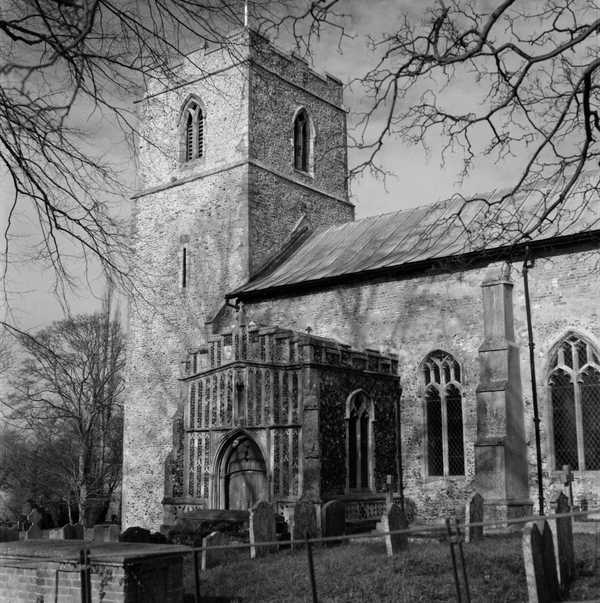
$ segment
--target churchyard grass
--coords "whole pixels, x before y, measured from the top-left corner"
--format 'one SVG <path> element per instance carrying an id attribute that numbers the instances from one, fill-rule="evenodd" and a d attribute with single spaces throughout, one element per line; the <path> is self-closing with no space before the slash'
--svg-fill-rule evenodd
<path id="1" fill-rule="evenodd" d="M 417 540 L 410 543 L 408 551 L 399 553 L 392 558 L 386 556 L 383 538 L 376 541 L 356 542 L 332 548 L 314 547 L 317 590 L 320 602 L 365 601 L 394 601 L 398 602 L 455 601 L 456 595 L 450 553 L 447 543 Z M 303 549 L 293 553 L 287 550 L 256 561 L 244 560 L 215 568 L 201 574 L 201 595 L 206 596 L 237 596 L 246 601 L 310 601 L 311 596 L 306 553 Z M 514 602 L 527 600 L 520 534 L 516 535 L 491 537 L 465 545 L 465 557 L 473 601 L 492 602 Z M 193 575 L 186 571 L 186 592 L 193 592 Z"/>
<path id="2" fill-rule="evenodd" d="M 411 540 L 408 551 L 399 553 L 390 559 L 386 555 L 383 539 L 362 542 L 358 541 L 332 548 L 313 547 L 317 589 L 320 602 L 338 603 L 351 601 L 372 602 L 393 601 L 398 603 L 440 601 L 456 601 L 456 594 L 448 543 L 428 540 Z M 238 553 L 240 559 L 200 574 L 202 596 L 241 597 L 244 602 L 311 601 L 306 549 L 293 552 L 287 550 L 253 561 L 245 558 L 246 551 Z M 522 554 L 521 532 L 509 535 L 487 536 L 483 540 L 463 545 L 472 601 L 484 603 L 506 603 L 527 601 L 527 589 Z M 594 551 L 594 535 L 575 534 L 575 548 L 579 575 L 571 590 L 571 597 L 584 601 L 600 591 L 600 569 L 591 574 Z M 193 573 L 190 555 L 186 568 L 186 592 L 193 593 Z"/>

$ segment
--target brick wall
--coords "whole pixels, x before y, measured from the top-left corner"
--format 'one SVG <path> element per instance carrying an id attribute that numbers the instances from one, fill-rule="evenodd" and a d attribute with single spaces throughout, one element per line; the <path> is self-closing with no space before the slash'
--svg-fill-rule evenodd
<path id="1" fill-rule="evenodd" d="M 488 270 L 500 274 L 500 264 L 448 274 L 428 275 L 402 280 L 382 280 L 333 288 L 319 293 L 246 304 L 247 317 L 257 323 L 278 325 L 300 330 L 310 326 L 316 334 L 335 338 L 349 345 L 396 351 L 399 356 L 399 371 L 403 392 L 403 452 L 408 496 L 415 499 L 421 516 L 432 517 L 458 509 L 468 497 L 474 472 L 474 444 L 477 424 L 475 391 L 478 383 L 478 350 L 483 338 L 481 284 Z M 542 428 L 545 484 L 548 497 L 554 497 L 560 486 L 560 477 L 550 464 L 551 446 L 546 435 L 549 416 L 546 374 L 548 353 L 553 344 L 569 329 L 573 328 L 589 336 L 592 341 L 600 341 L 597 294 L 600 289 L 600 272 L 597 252 L 580 252 L 538 260 L 530 275 L 536 359 Z M 465 477 L 433 478 L 426 475 L 424 463 L 424 403 L 418 365 L 429 351 L 441 349 L 454 355 L 461 365 L 463 377 L 463 409 L 466 473 Z M 513 266 L 516 344 L 520 347 L 522 385 L 525 408 L 526 437 L 529 445 L 531 500 L 537 500 L 535 477 L 535 455 L 523 289 L 519 262 Z M 587 492 L 600 493 L 600 472 L 577 473 L 574 489 L 576 502 Z"/>
<path id="2" fill-rule="evenodd" d="M 60 602 L 80 603 L 81 599 L 81 575 L 73 553 L 65 553 L 65 549 L 76 549 L 77 545 L 69 544 L 61 547 L 53 543 L 45 555 L 39 541 L 30 541 L 28 551 L 25 543 L 20 543 L 18 551 L 0 550 L 0 603 L 30 603 L 38 601 L 54 601 L 56 592 Z M 142 557 L 124 560 L 122 551 L 115 551 L 113 561 L 104 549 L 100 554 L 101 560 L 95 560 L 93 552 L 90 563 L 92 600 L 107 603 L 181 603 L 183 599 L 183 569 L 182 554 Z"/>

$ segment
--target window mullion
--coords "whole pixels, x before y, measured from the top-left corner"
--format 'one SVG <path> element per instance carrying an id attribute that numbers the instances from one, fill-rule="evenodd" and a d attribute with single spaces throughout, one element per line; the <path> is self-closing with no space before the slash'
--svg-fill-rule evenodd
<path id="1" fill-rule="evenodd" d="M 583 424 L 581 402 L 581 385 L 578 377 L 578 373 L 573 372 L 572 379 L 573 379 L 574 401 L 575 410 L 576 430 L 577 450 L 579 470 L 585 470 L 585 457 L 583 435 Z"/>
<path id="2" fill-rule="evenodd" d="M 446 388 L 440 388 L 440 398 L 442 430 L 442 449 L 443 471 L 444 476 L 449 476 L 449 458 L 448 435 L 447 410 L 446 399 Z"/>
<path id="3" fill-rule="evenodd" d="M 573 367 L 572 375 L 574 396 L 575 415 L 578 464 L 580 470 L 585 470 L 585 454 L 583 436 L 583 421 L 581 403 L 581 392 L 579 379 L 580 375 L 579 356 L 577 346 L 571 343 L 571 355 Z"/>
<path id="4" fill-rule="evenodd" d="M 356 488 L 362 488 L 361 472 L 362 466 L 362 433 L 361 416 L 357 411 L 356 420 L 356 435 L 354 445 L 355 443 L 356 449 L 355 455 L 356 461 Z"/>
<path id="5" fill-rule="evenodd" d="M 198 110 L 194 111 L 192 122 L 192 159 L 198 158 Z"/>

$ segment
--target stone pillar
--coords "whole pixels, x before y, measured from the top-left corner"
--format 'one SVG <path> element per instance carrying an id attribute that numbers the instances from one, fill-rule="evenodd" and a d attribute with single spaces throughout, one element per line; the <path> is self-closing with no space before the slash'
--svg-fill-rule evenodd
<path id="1" fill-rule="evenodd" d="M 525 439 L 523 403 L 521 389 L 519 350 L 514 340 L 514 328 L 512 294 L 513 285 L 510 279 L 510 267 L 505 265 L 500 274 L 488 274 L 482 284 L 484 340 L 479 349 L 480 379 L 477 389 L 477 436 L 475 446 L 475 488 L 484 498 L 484 517 L 486 521 L 496 519 L 501 520 L 531 514 L 533 504 L 529 499 L 527 447 Z"/>
<path id="2" fill-rule="evenodd" d="M 319 415 L 319 397 L 320 375 L 317 368 L 310 366 L 306 366 L 303 371 L 302 386 L 304 390 L 303 401 L 302 430 L 300 455 L 302 455 L 301 496 L 315 503 L 321 501 L 321 461 Z M 305 353 L 309 352 L 305 346 Z"/>

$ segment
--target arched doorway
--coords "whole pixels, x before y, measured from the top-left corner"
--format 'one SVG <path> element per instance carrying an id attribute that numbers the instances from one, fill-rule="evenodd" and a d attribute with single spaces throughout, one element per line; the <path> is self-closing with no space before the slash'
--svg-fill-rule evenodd
<path id="1" fill-rule="evenodd" d="M 234 440 L 228 452 L 225 456 L 224 471 L 224 500 L 226 509 L 247 510 L 258 501 L 268 499 L 268 487 L 265 461 L 257 445 L 248 436 L 240 436 Z"/>

